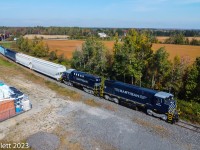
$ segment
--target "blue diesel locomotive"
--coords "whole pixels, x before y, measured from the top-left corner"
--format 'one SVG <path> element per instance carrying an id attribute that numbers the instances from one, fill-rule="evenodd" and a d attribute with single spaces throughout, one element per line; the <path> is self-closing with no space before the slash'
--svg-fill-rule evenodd
<path id="1" fill-rule="evenodd" d="M 124 103 L 137 107 L 142 107 L 146 109 L 147 114 L 155 116 L 172 123 L 176 121 L 178 121 L 178 113 L 176 109 L 176 102 L 173 98 L 173 95 L 169 93 L 154 90 L 140 87 L 125 83 L 117 81 L 111 80 L 106 80 L 103 82 L 101 82 L 101 78 L 87 73 L 78 71 L 74 69 L 70 69 L 63 73 L 62 77 L 62 81 L 66 84 L 70 86 L 76 85 L 80 85 L 83 89 L 85 91 L 91 94 L 102 97 L 106 99 L 114 102 L 118 104 L 123 103 Z"/>

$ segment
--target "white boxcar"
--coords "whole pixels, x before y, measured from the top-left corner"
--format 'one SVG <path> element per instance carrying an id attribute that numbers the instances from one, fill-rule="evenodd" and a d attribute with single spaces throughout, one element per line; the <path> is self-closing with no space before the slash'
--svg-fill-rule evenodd
<path id="1" fill-rule="evenodd" d="M 42 73 L 55 79 L 58 80 L 61 78 L 62 74 L 62 73 L 66 71 L 66 67 L 65 66 L 54 63 L 40 59 L 36 58 L 33 58 L 32 60 L 31 67 L 32 69 Z"/>
<path id="2" fill-rule="evenodd" d="M 34 57 L 24 54 L 20 53 L 17 53 L 16 56 L 16 62 L 25 66 L 31 69 L 32 69 L 32 60 Z"/>

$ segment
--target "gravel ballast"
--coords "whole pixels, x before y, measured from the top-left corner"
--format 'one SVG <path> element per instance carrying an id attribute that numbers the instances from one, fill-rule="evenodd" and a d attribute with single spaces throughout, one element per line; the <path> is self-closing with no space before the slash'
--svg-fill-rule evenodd
<path id="1" fill-rule="evenodd" d="M 9 78 L 10 84 L 24 91 L 29 97 L 33 105 L 32 110 L 20 115 L 0 123 L 0 140 L 9 141 L 23 141 L 27 139 L 28 143 L 35 149 L 41 149 L 47 147 L 34 147 L 36 144 L 40 146 L 45 145 L 50 149 L 66 150 L 67 149 L 84 149 L 88 150 L 99 149 L 114 149 L 127 150 L 131 149 L 154 150 L 174 150 L 172 149 L 181 150 L 200 150 L 200 134 L 180 127 L 175 125 L 169 124 L 157 118 L 151 117 L 140 111 L 136 111 L 114 103 L 98 98 L 72 87 L 68 87 L 62 84 L 62 86 L 80 93 L 80 99 L 76 100 L 73 100 L 68 97 L 64 97 L 51 90 L 47 87 L 30 81 L 24 80 L 24 78 L 18 76 L 14 78 Z M 91 106 L 84 103 L 89 99 L 93 99 L 98 105 Z"/>

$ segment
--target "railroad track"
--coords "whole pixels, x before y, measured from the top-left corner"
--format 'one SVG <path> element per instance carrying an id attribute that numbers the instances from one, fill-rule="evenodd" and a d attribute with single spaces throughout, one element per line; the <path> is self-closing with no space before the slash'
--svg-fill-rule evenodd
<path id="1" fill-rule="evenodd" d="M 200 133 L 200 126 L 195 125 L 184 121 L 182 120 L 180 120 L 176 123 L 175 124 L 183 128 L 194 131 L 195 132 Z"/>
<path id="2" fill-rule="evenodd" d="M 68 89 L 72 90 L 73 91 L 81 92 L 84 95 L 91 96 L 89 97 L 95 98 L 97 98 L 92 95 L 89 95 L 86 93 L 73 87 L 70 87 L 66 85 L 56 81 L 56 80 L 53 79 L 39 73 L 29 69 L 30 68 L 27 68 L 17 63 L 14 63 L 18 66 L 22 68 L 23 68 L 29 72 L 30 72 L 36 75 L 37 76 L 42 77 L 42 78 L 52 82 L 56 83 L 56 84 Z M 194 125 L 190 123 L 186 122 L 182 120 L 180 120 L 174 124 L 176 124 L 176 125 L 181 127 L 195 132 L 200 133 L 200 126 Z M 3 56 L 2 57 L 0 53 L 0 57 L 12 63 L 14 62 L 9 59 Z"/>

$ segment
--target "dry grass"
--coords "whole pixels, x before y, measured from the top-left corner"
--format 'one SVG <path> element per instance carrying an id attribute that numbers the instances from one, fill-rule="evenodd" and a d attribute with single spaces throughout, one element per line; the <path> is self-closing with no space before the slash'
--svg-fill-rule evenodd
<path id="1" fill-rule="evenodd" d="M 110 111 L 116 112 L 117 110 L 118 109 L 111 105 L 107 105 L 105 106 L 104 107 L 104 108 Z"/>
<path id="2" fill-rule="evenodd" d="M 159 125 L 156 125 L 141 119 L 135 118 L 134 117 L 133 122 L 138 124 L 144 127 L 149 129 L 155 133 L 161 136 L 162 137 L 169 137 L 170 133 L 167 129 Z"/>
<path id="3" fill-rule="evenodd" d="M 83 100 L 84 104 L 94 107 L 98 107 L 103 106 L 101 104 L 97 102 L 93 99 L 88 99 L 84 101 Z"/>
<path id="4" fill-rule="evenodd" d="M 152 48 L 154 51 L 160 48 L 161 47 L 165 47 L 166 50 L 170 55 L 169 59 L 172 60 L 177 55 L 181 57 L 185 57 L 193 61 L 195 60 L 197 56 L 200 56 L 200 46 L 182 45 L 164 44 L 153 44 Z M 80 49 L 84 41 L 80 40 L 46 40 L 45 42 L 49 45 L 50 51 L 57 50 L 55 49 L 59 50 L 57 52 L 60 56 L 60 54 L 64 54 L 66 58 L 70 59 L 72 58 L 72 54 L 76 49 Z M 113 50 L 114 42 L 115 41 L 103 41 L 103 42 L 107 48 L 111 51 Z"/>
<path id="5" fill-rule="evenodd" d="M 196 57 L 200 56 L 200 46 L 183 45 L 165 44 L 153 44 L 152 48 L 154 51 L 160 48 L 161 47 L 165 47 L 165 50 L 170 54 L 169 59 L 172 60 L 173 60 L 176 55 L 182 57 L 186 57 L 184 58 L 190 59 L 191 63 L 192 62 L 196 59 Z"/>
<path id="6" fill-rule="evenodd" d="M 155 38 L 157 38 L 159 42 L 163 42 L 170 37 L 168 36 L 158 36 Z M 190 42 L 193 38 L 199 40 L 200 40 L 200 37 L 187 37 L 189 40 Z"/>
<path id="7" fill-rule="evenodd" d="M 65 130 L 62 126 L 57 126 L 55 130 L 54 129 L 54 134 L 56 134 L 60 139 L 60 145 L 58 149 L 62 149 L 73 150 L 83 150 L 82 146 L 78 141 L 74 141 L 70 140 L 70 137 L 74 134 L 71 130 L 70 132 Z"/>
<path id="8" fill-rule="evenodd" d="M 81 100 L 81 94 L 78 93 L 74 91 L 70 90 L 58 85 L 55 83 L 53 83 L 49 81 L 45 81 L 45 85 L 49 88 L 54 91 L 56 91 L 57 94 L 61 96 L 71 97 L 70 98 L 70 100 L 79 101 Z"/>
<path id="9" fill-rule="evenodd" d="M 66 35 L 48 35 L 34 34 L 27 34 L 29 35 L 25 35 L 24 38 L 33 39 L 36 37 L 38 38 L 51 39 L 67 39 L 70 37 Z"/>
<path id="10" fill-rule="evenodd" d="M 57 54 L 60 55 L 60 54 L 64 54 L 66 58 L 71 59 L 72 57 L 72 53 L 77 49 L 81 49 L 82 45 L 85 41 L 81 40 L 45 40 L 45 41 L 48 45 L 50 49 L 50 51 L 53 51 L 57 50 Z M 103 41 L 103 42 L 108 49 L 111 50 L 112 50 L 114 43 L 114 41 Z"/>
<path id="11" fill-rule="evenodd" d="M 77 50 L 75 49 L 79 49 L 81 48 L 83 43 L 85 42 L 81 40 L 45 40 L 45 41 L 48 45 L 50 49 L 50 51 L 54 51 L 57 50 L 57 54 L 59 55 L 62 54 L 66 55 L 64 56 L 69 59 L 73 57 L 72 56 L 73 51 Z"/>

